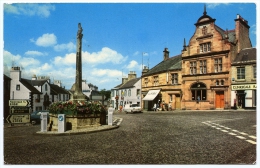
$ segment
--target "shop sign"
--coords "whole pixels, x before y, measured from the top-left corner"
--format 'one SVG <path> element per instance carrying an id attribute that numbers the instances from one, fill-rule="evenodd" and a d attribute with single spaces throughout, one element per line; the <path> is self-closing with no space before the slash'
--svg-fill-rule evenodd
<path id="1" fill-rule="evenodd" d="M 231 85 L 231 90 L 256 90 L 257 86 L 256 84 L 247 84 L 243 85 Z"/>

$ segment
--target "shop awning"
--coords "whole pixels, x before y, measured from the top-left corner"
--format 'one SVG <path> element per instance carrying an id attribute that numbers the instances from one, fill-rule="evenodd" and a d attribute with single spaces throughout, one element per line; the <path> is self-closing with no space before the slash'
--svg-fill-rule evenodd
<path id="1" fill-rule="evenodd" d="M 154 100 L 154 99 L 158 94 L 160 91 L 161 90 L 149 90 L 149 91 L 145 97 L 144 96 L 143 100 L 150 101 Z"/>

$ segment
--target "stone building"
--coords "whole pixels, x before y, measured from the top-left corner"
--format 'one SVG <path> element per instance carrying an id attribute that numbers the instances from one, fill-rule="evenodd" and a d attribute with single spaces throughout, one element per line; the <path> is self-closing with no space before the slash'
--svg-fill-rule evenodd
<path id="1" fill-rule="evenodd" d="M 153 103 L 158 102 L 162 105 L 165 104 L 171 104 L 173 109 L 202 110 L 205 109 L 227 109 L 231 108 L 231 63 L 235 60 L 238 53 L 245 48 L 250 48 L 252 47 L 249 35 L 249 23 L 238 14 L 235 20 L 235 26 L 234 30 L 224 30 L 215 24 L 215 20 L 208 15 L 207 14 L 205 6 L 203 14 L 195 24 L 195 31 L 193 35 L 190 39 L 187 45 L 184 37 L 184 41 L 183 48 L 180 55 L 169 58 L 167 54 L 168 50 L 164 50 L 164 60 L 150 70 L 143 71 L 142 80 L 142 91 L 144 103 L 144 109 L 150 110 Z M 152 93 L 154 97 L 156 95 L 151 92 L 154 90 L 160 90 L 157 95 L 153 99 L 149 97 Z"/>
<path id="2" fill-rule="evenodd" d="M 187 46 L 184 44 L 182 55 L 182 88 L 183 92 L 182 105 L 182 109 L 227 109 L 231 108 L 231 91 L 230 87 L 231 83 L 231 75 L 230 71 L 231 67 L 231 63 L 236 57 L 237 53 L 239 53 L 241 49 L 252 47 L 249 35 L 249 29 L 248 22 L 239 15 L 238 14 L 235 20 L 235 30 L 224 30 L 215 24 L 215 19 L 214 19 L 207 15 L 206 9 L 204 9 L 204 13 L 195 24 L 195 33 L 191 38 Z"/>
<path id="3" fill-rule="evenodd" d="M 142 81 L 142 95 L 144 96 L 145 95 L 142 100 L 143 100 L 143 109 L 148 110 L 152 110 L 154 103 L 158 104 L 161 106 L 164 104 L 171 105 L 172 108 L 176 109 L 180 109 L 181 107 L 181 98 L 182 94 L 181 85 L 182 81 L 181 76 L 181 55 L 178 55 L 170 58 L 168 48 L 165 48 L 163 52 L 163 61 L 158 64 L 154 67 L 152 69 L 148 70 L 146 68 L 143 70 Z"/>
<path id="4" fill-rule="evenodd" d="M 256 75 L 257 70 L 256 65 L 256 48 L 246 48 L 241 50 L 234 61 L 232 62 L 231 67 L 231 106 L 236 109 L 237 107 L 238 109 L 245 108 L 256 108 L 257 96 L 256 90 L 257 86 L 256 81 L 257 76 Z"/>

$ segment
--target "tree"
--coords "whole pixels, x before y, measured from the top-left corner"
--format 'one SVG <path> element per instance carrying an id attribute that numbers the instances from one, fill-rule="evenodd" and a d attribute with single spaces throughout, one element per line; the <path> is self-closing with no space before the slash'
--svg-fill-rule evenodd
<path id="1" fill-rule="evenodd" d="M 107 100 L 111 98 L 111 91 L 110 90 L 102 89 L 100 92 L 100 94 L 105 96 L 105 100 Z"/>

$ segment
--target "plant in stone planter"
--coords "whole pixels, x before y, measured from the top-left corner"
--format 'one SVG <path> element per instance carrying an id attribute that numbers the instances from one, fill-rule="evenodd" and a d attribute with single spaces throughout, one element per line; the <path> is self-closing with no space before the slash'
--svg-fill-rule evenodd
<path id="1" fill-rule="evenodd" d="M 49 109 L 50 113 L 57 114 L 65 113 L 74 115 L 75 114 L 83 114 L 81 115 L 88 114 L 92 114 L 96 115 L 97 114 L 106 113 L 106 110 L 104 106 L 99 102 L 85 102 L 81 101 L 75 102 L 71 101 L 67 101 L 65 102 L 55 102 L 50 105 Z"/>

